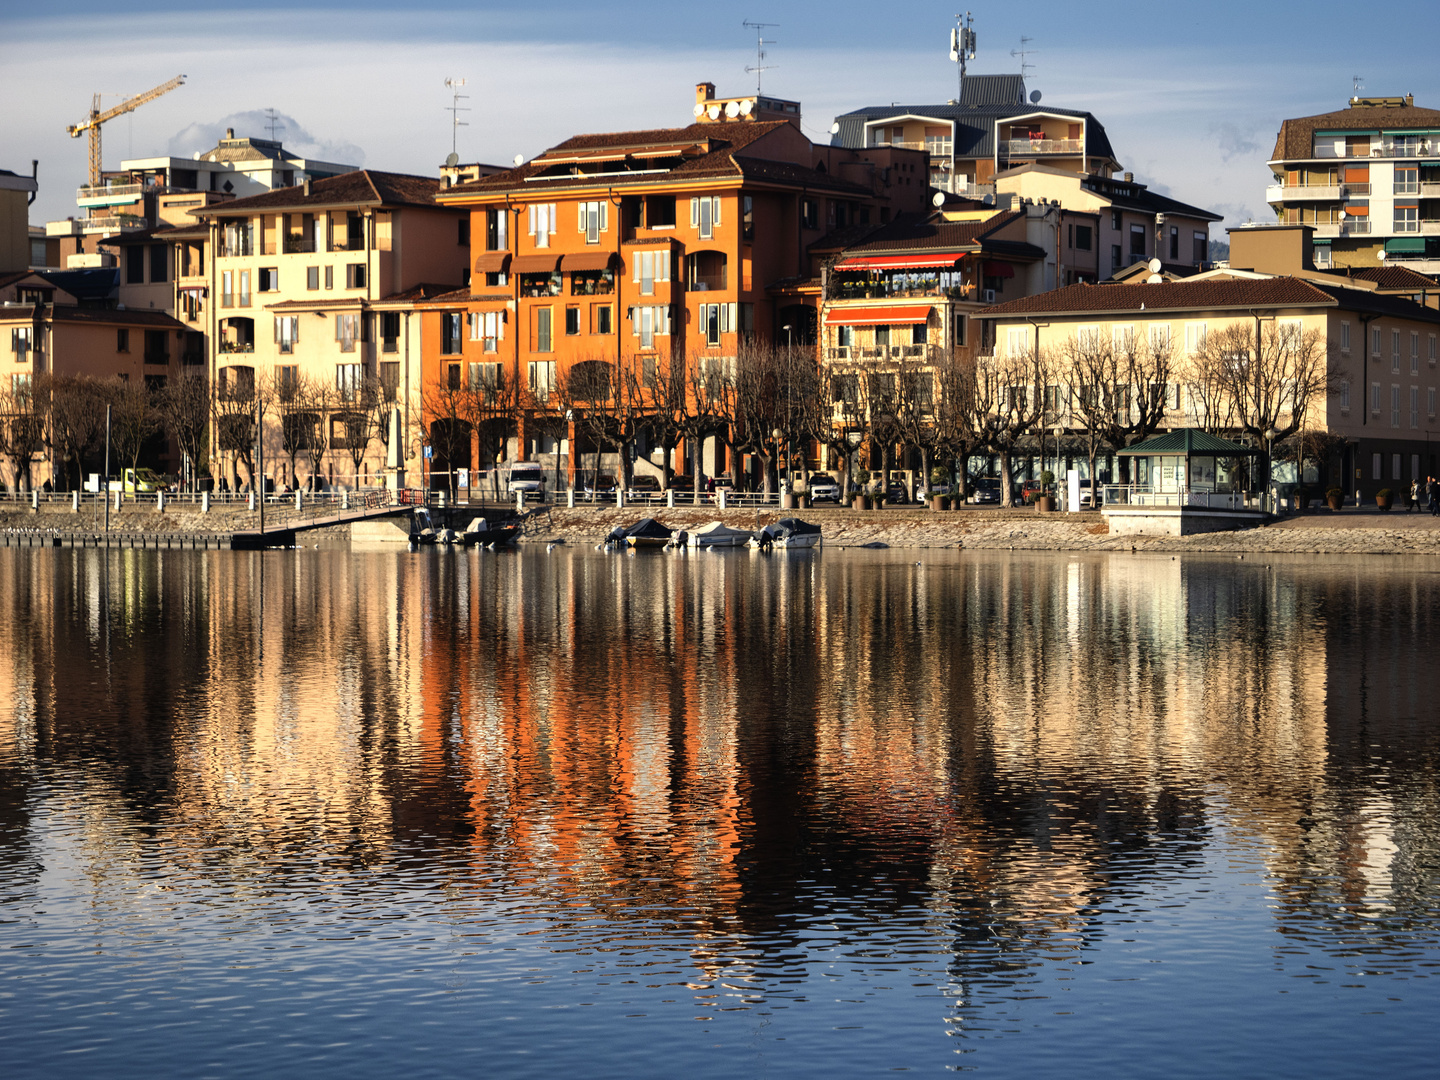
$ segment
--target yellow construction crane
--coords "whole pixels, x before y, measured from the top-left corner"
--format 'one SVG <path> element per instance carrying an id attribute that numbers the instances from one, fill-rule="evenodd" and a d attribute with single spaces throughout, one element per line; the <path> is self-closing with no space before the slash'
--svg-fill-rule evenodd
<path id="1" fill-rule="evenodd" d="M 89 131 L 89 186 L 98 188 L 102 179 L 101 154 L 101 125 L 118 116 L 132 111 L 142 105 L 184 84 L 185 75 L 181 75 L 148 91 L 127 99 L 109 110 L 101 111 L 101 94 L 95 94 L 89 117 L 79 124 L 66 126 L 70 136 L 77 138 L 84 132 Z"/>

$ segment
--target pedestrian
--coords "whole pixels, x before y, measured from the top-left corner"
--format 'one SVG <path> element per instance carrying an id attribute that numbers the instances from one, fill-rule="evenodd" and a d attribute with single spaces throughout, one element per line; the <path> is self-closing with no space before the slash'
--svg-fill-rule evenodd
<path id="1" fill-rule="evenodd" d="M 1407 513 L 1417 510 L 1419 506 L 1419 488 L 1418 479 L 1414 479 L 1411 483 L 1407 500 Z"/>
<path id="2" fill-rule="evenodd" d="M 1433 476 L 1427 478 L 1427 491 L 1431 516 L 1440 516 L 1440 482 Z"/>

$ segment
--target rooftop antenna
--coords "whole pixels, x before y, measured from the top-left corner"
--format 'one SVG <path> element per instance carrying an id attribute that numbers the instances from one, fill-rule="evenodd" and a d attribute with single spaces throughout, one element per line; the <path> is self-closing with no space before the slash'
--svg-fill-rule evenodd
<path id="1" fill-rule="evenodd" d="M 267 121 L 267 127 L 272 141 L 276 141 L 277 131 L 283 132 L 284 128 L 284 124 L 279 121 L 279 115 L 273 107 L 266 109 L 264 115 Z"/>
<path id="2" fill-rule="evenodd" d="M 950 60 L 959 64 L 959 87 L 957 102 L 963 97 L 963 83 L 966 73 L 967 61 L 976 57 L 976 37 L 973 27 L 973 18 L 968 10 L 963 16 L 956 14 L 957 26 L 952 28 L 950 38 Z"/>
<path id="3" fill-rule="evenodd" d="M 1357 100 L 1361 91 L 1364 90 L 1363 80 L 1363 76 L 1357 74 L 1352 76 L 1352 100 Z"/>
<path id="4" fill-rule="evenodd" d="M 773 69 L 778 65 L 768 65 L 764 63 L 767 57 L 766 46 L 779 43 L 773 40 L 767 40 L 763 38 L 763 29 L 773 27 L 777 27 L 781 24 L 759 22 L 746 20 L 741 23 L 743 27 L 755 30 L 757 39 L 757 63 L 753 66 L 748 66 L 744 69 L 748 73 L 755 73 L 757 77 L 757 97 L 762 93 L 761 85 L 764 71 Z"/>
<path id="5" fill-rule="evenodd" d="M 1020 49 L 1011 50 L 1010 56 L 1019 58 L 1021 62 L 1021 71 L 1022 79 L 1026 78 L 1035 65 L 1028 63 L 1026 57 L 1039 51 L 1026 48 L 1035 39 L 1022 35 Z"/>
<path id="6" fill-rule="evenodd" d="M 457 113 L 463 111 L 472 111 L 467 107 L 459 106 L 458 101 L 467 100 L 469 96 L 460 93 L 460 89 L 466 85 L 467 80 L 462 77 L 447 77 L 444 81 L 444 85 L 452 91 L 452 105 L 444 108 L 452 113 L 452 154 L 456 155 L 458 160 L 458 126 L 468 126 L 468 122 L 460 121 Z"/>

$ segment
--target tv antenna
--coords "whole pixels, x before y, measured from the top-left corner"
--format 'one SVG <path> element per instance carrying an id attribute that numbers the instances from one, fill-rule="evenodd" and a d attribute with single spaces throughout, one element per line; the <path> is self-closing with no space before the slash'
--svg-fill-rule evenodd
<path id="1" fill-rule="evenodd" d="M 757 41 L 757 64 L 745 68 L 746 73 L 755 73 L 757 77 L 757 97 L 762 93 L 761 85 L 764 71 L 773 69 L 778 65 L 768 65 L 764 63 L 767 57 L 766 46 L 779 43 L 773 40 L 768 40 L 763 37 L 763 29 L 777 27 L 781 24 L 759 22 L 746 20 L 741 23 L 743 27 L 755 30 Z"/>
<path id="2" fill-rule="evenodd" d="M 973 18 L 968 10 L 963 16 L 956 14 L 957 26 L 952 28 L 950 36 L 950 60 L 959 64 L 959 95 L 957 101 L 963 96 L 963 81 L 965 77 L 967 61 L 976 57 L 976 37 L 973 27 Z"/>
<path id="3" fill-rule="evenodd" d="M 264 115 L 267 122 L 267 127 L 272 141 L 276 140 L 277 130 L 283 132 L 285 125 L 280 121 L 278 112 L 272 107 L 266 109 Z"/>
<path id="4" fill-rule="evenodd" d="M 1353 96 L 1358 97 L 1360 92 L 1364 90 L 1363 79 L 1362 75 L 1357 74 L 1352 76 L 1352 90 Z"/>
<path id="5" fill-rule="evenodd" d="M 468 126 L 468 122 L 460 120 L 458 114 L 463 111 L 472 111 L 467 107 L 463 107 L 458 104 L 460 100 L 468 100 L 469 96 L 459 92 L 466 85 L 467 81 L 464 77 L 447 77 L 444 81 L 444 85 L 452 91 L 452 105 L 445 107 L 446 111 L 452 111 L 452 154 L 456 155 L 458 161 L 458 127 L 463 126 Z"/>
<path id="6" fill-rule="evenodd" d="M 1023 35 L 1020 40 L 1021 44 L 1019 49 L 1011 50 L 1010 55 L 1019 58 L 1021 62 L 1021 73 L 1022 79 L 1026 78 L 1035 65 L 1028 62 L 1026 57 L 1040 51 L 1026 48 L 1034 39 Z"/>

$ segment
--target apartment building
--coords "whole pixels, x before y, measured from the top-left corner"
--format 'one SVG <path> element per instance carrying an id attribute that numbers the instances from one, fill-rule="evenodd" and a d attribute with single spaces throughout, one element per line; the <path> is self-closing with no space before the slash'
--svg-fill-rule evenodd
<path id="1" fill-rule="evenodd" d="M 955 194 L 977 197 L 996 193 L 995 175 L 1026 164 L 1040 164 L 1070 172 L 1108 177 L 1121 168 L 1102 124 L 1089 112 L 1038 106 L 1039 93 L 1028 96 L 1022 75 L 966 75 L 958 99 L 941 104 L 869 106 L 835 117 L 831 145 L 858 150 L 905 148 L 925 151 L 929 155 L 928 186 Z"/>
<path id="2" fill-rule="evenodd" d="M 1313 226 L 1313 261 L 1316 268 L 1373 267 L 1379 264 L 1402 265 L 1427 276 L 1440 277 L 1440 110 L 1416 107 L 1412 96 L 1398 97 L 1355 97 L 1340 111 L 1282 121 L 1269 165 L 1275 177 L 1265 194 L 1281 223 Z"/>
<path id="3" fill-rule="evenodd" d="M 0 273 L 9 273 L 26 270 L 34 264 L 28 221 L 28 211 L 38 189 L 35 176 L 28 177 L 0 168 Z"/>
<path id="4" fill-rule="evenodd" d="M 280 483 L 300 480 L 281 465 L 286 450 L 301 443 L 311 476 L 343 486 L 372 483 L 381 475 L 395 477 L 385 442 L 388 414 L 400 408 L 406 446 L 398 467 L 418 467 L 419 439 L 411 437 L 419 391 L 418 336 L 406 332 L 407 295 L 418 297 L 460 286 L 467 278 L 469 215 L 436 205 L 439 178 L 361 170 L 215 205 L 197 212 L 208 233 L 202 246 L 187 232 L 171 235 L 187 260 L 211 252 L 208 262 L 186 261 L 176 276 L 182 299 L 208 290 L 209 308 L 195 307 L 207 317 L 208 371 L 221 401 L 250 400 L 258 389 L 272 392 L 273 406 L 265 422 L 266 457 L 278 467 L 266 475 Z M 220 431 L 220 451 L 239 452 Z"/>
<path id="5" fill-rule="evenodd" d="M 677 363 L 725 367 L 746 337 L 812 346 L 818 341 L 818 305 L 813 295 L 771 286 L 812 277 L 809 247 L 838 228 L 885 223 L 902 213 L 923 214 L 928 198 L 924 151 L 890 148 L 862 153 L 811 144 L 799 127 L 799 103 L 755 96 L 718 98 L 711 82 L 697 85 L 692 124 L 677 128 L 574 136 L 519 167 L 443 189 L 437 201 L 467 212 L 472 251 L 470 291 L 431 305 L 424 332 L 426 384 L 517 385 L 525 398 L 515 424 L 513 453 L 566 455 L 577 436 L 573 421 L 558 439 L 537 433 L 535 421 L 554 413 L 554 388 L 583 365 L 603 382 Z M 728 468 L 712 445 L 704 467 L 714 475 Z M 470 455 L 440 467 L 470 468 Z"/>
<path id="6" fill-rule="evenodd" d="M 980 313 L 994 324 L 995 358 L 1039 352 L 1050 359 L 1053 384 L 1043 392 L 1055 404 L 1044 423 L 1072 435 L 1084 426 L 1066 389 L 1076 353 L 1111 346 L 1119 353 L 1163 353 L 1170 361 L 1165 384 L 1129 388 L 1126 409 L 1133 409 L 1138 394 L 1164 403 L 1158 431 L 1194 426 L 1256 441 L 1244 432 L 1245 404 L 1235 405 L 1210 383 L 1216 364 L 1241 372 L 1253 363 L 1257 370 L 1285 349 L 1314 349 L 1325 359 L 1327 383 L 1307 399 L 1303 431 L 1326 440 L 1324 470 L 1298 479 L 1290 465 L 1277 470 L 1277 479 L 1340 487 L 1368 498 L 1381 487 L 1395 488 L 1440 472 L 1431 431 L 1437 431 L 1437 397 L 1440 393 L 1440 313 L 1407 297 L 1385 294 L 1373 283 L 1326 276 L 1278 276 L 1217 270 L 1184 280 L 1137 284 L 1078 285 L 997 305 Z M 1288 406 L 1275 425 L 1282 430 L 1292 418 Z M 1275 394 L 1289 393 L 1283 377 L 1275 378 Z M 1223 356 L 1215 355 L 1216 343 L 1233 342 Z M 1100 465 L 1100 479 L 1115 478 L 1108 465 Z M 1226 337 L 1234 329 L 1245 341 Z M 1069 462 L 1083 469 L 1083 458 Z"/>

